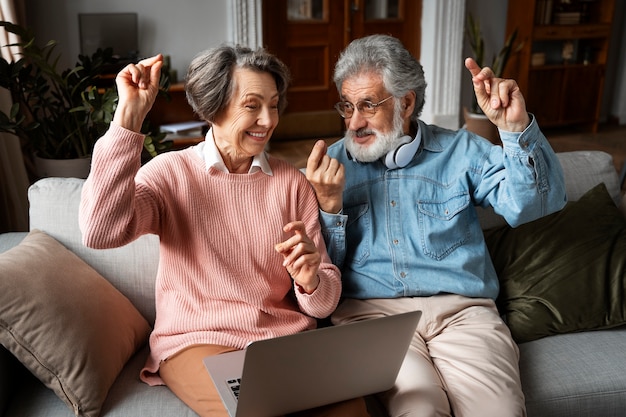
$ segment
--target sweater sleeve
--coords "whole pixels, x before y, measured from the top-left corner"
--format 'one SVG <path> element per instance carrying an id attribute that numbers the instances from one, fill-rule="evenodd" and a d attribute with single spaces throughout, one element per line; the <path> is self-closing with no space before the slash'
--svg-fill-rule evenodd
<path id="1" fill-rule="evenodd" d="M 109 130 L 97 141 L 92 157 L 92 165 L 90 173 L 83 187 L 79 212 L 79 223 L 83 236 L 83 243 L 87 246 L 95 248 L 109 248 L 122 246 L 147 233 L 157 233 L 158 217 L 158 206 L 156 198 L 149 188 L 143 184 L 136 183 L 135 178 L 141 166 L 141 154 L 144 136 L 111 123 Z"/>

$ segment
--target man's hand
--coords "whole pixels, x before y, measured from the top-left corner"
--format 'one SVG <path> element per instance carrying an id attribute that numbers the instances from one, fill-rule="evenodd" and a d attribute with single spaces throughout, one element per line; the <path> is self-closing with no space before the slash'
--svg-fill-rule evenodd
<path id="1" fill-rule="evenodd" d="M 113 121 L 117 124 L 123 127 L 136 132 L 140 131 L 144 120 L 151 108 L 158 94 L 160 77 L 160 71 L 163 64 L 163 58 L 160 54 L 140 61 L 136 64 L 130 64 L 120 71 L 116 78 L 116 83 L 119 97 L 118 104 Z"/>
<path id="2" fill-rule="evenodd" d="M 478 103 L 483 112 L 499 129 L 514 132 L 521 132 L 530 124 L 530 118 L 526 110 L 524 98 L 516 82 L 511 79 L 496 78 L 492 70 L 488 67 L 480 68 L 473 58 L 466 58 L 465 65 L 472 75 L 474 90 Z"/>
<path id="3" fill-rule="evenodd" d="M 321 256 L 317 248 L 311 239 L 307 236 L 304 223 L 301 221 L 293 221 L 284 226 L 283 230 L 288 233 L 293 233 L 293 236 L 282 242 L 275 245 L 275 250 L 283 255 L 284 259 L 283 265 L 297 284 L 307 293 L 310 294 L 315 291 L 319 284 L 318 269 L 321 262 Z"/>
<path id="4" fill-rule="evenodd" d="M 343 206 L 343 192 L 345 185 L 345 177 L 344 166 L 335 159 L 328 156 L 326 143 L 322 140 L 318 140 L 315 144 L 307 161 L 306 172 L 306 176 L 308 180 L 312 185 L 316 194 L 320 208 L 325 212 L 334 214 L 339 213 Z"/>

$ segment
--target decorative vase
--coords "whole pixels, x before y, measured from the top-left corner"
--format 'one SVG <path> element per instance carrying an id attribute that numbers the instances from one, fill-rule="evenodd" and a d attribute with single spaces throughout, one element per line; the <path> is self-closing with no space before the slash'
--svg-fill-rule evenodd
<path id="1" fill-rule="evenodd" d="M 42 158 L 36 155 L 34 158 L 36 171 L 39 177 L 64 177 L 87 178 L 90 170 L 91 162 L 91 157 L 87 157 L 71 159 L 52 159 Z"/>
<path id="2" fill-rule="evenodd" d="M 485 138 L 494 144 L 501 145 L 501 141 L 499 135 L 497 127 L 483 114 L 479 114 L 471 112 L 464 106 L 464 111 L 465 127 L 467 130 Z"/>

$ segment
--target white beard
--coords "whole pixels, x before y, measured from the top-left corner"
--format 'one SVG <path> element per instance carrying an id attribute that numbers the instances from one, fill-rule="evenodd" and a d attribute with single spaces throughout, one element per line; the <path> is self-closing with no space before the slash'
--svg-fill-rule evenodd
<path id="1" fill-rule="evenodd" d="M 402 142 L 402 137 L 404 136 L 403 127 L 403 121 L 400 114 L 399 101 L 394 109 L 394 117 L 392 130 L 386 133 L 383 133 L 375 129 L 347 130 L 345 136 L 345 146 L 350 155 L 356 160 L 363 163 L 372 162 L 382 158 L 389 152 L 397 148 Z M 356 142 L 355 137 L 368 135 L 373 133 L 376 137 L 373 143 L 366 145 L 361 145 Z"/>

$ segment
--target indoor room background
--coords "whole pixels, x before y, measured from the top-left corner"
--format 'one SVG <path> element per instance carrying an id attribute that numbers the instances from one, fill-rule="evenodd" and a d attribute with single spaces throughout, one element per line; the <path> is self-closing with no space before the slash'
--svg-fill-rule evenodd
<path id="1" fill-rule="evenodd" d="M 261 0 L 177 0 L 109 0 L 105 2 L 94 0 L 26 0 L 27 22 L 35 31 L 38 41 L 43 42 L 53 38 L 59 42 L 59 50 L 62 54 L 60 65 L 68 67 L 73 65 L 80 51 L 78 13 L 137 12 L 139 19 L 139 52 L 141 56 L 149 56 L 156 53 L 162 53 L 170 56 L 172 66 L 181 80 L 191 59 L 203 49 L 236 39 L 233 14 L 235 9 L 234 3 L 248 3 L 248 12 L 253 12 L 260 7 Z M 428 13 L 440 13 L 448 8 L 458 8 L 459 2 L 465 3 L 465 10 L 480 17 L 487 45 L 499 45 L 503 42 L 506 25 L 507 2 L 498 0 L 423 0 L 421 60 L 424 66 L 429 87 L 423 118 L 428 122 L 441 123 L 437 118 L 438 109 L 431 109 L 436 92 L 433 71 L 442 71 L 429 65 L 440 53 L 433 44 L 440 35 Z M 617 118 L 621 124 L 626 124 L 626 28 L 620 22 L 626 21 L 626 11 L 623 2 L 617 1 L 613 39 L 602 109 L 602 119 L 606 120 L 609 116 Z M 462 67 L 462 58 L 470 53 L 466 45 L 459 57 L 459 67 L 445 76 L 461 77 L 461 82 L 445 82 L 440 85 L 461 86 L 461 105 L 470 103 L 471 97 L 471 85 Z M 454 122 L 446 121 L 445 125 L 454 128 Z M 460 120 L 460 108 L 455 122 Z"/>

